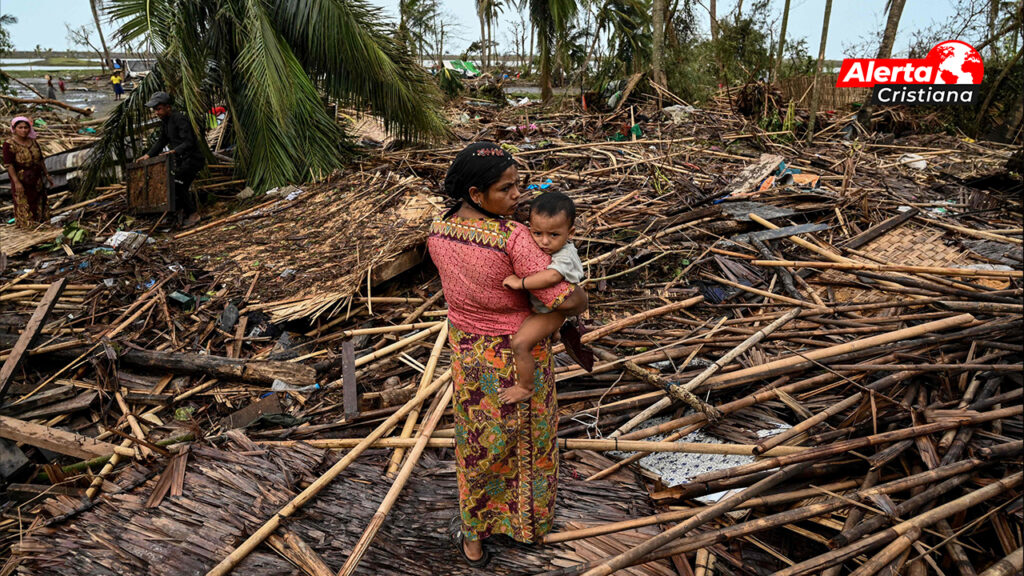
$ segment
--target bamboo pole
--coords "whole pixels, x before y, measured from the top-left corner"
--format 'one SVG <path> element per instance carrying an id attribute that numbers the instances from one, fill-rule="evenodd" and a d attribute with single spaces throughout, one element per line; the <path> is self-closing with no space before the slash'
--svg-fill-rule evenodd
<path id="1" fill-rule="evenodd" d="M 388 334 L 389 333 L 410 331 L 415 330 L 428 329 L 446 322 L 447 321 L 437 321 L 421 322 L 388 326 L 383 326 L 367 328 L 361 328 L 342 331 L 334 333 L 328 335 L 317 339 L 317 343 L 324 343 L 342 339 L 346 339 L 362 335 Z"/>
<path id="2" fill-rule="evenodd" d="M 86 491 L 86 498 L 92 500 L 100 490 L 106 478 L 120 462 L 122 458 L 121 453 L 115 452 L 107 461 L 101 470 L 93 479 L 89 487 Z M 132 439 L 124 439 L 120 445 L 123 448 L 129 448 L 132 443 Z"/>
<path id="3" fill-rule="evenodd" d="M 890 514 L 880 514 L 863 521 L 854 526 L 837 534 L 829 543 L 832 548 L 842 547 L 882 528 L 891 522 L 893 518 L 899 518 L 914 513 L 924 505 L 935 502 L 937 498 L 970 480 L 970 474 L 963 473 L 935 484 L 895 506 Z"/>
<path id="4" fill-rule="evenodd" d="M 751 348 L 779 328 L 798 316 L 802 312 L 802 308 L 796 307 L 766 326 L 760 329 L 734 348 L 725 354 L 702 372 L 687 383 L 680 386 L 681 389 L 692 392 L 739 356 Z"/>
<path id="5" fill-rule="evenodd" d="M 326 472 L 279 511 L 245 541 L 212 569 L 208 572 L 206 576 L 225 576 L 242 560 L 280 526 L 282 519 L 289 517 L 297 511 L 331 482 L 377 440 L 390 430 L 413 409 L 418 406 L 449 380 L 451 376 L 450 368 L 430 385 L 419 393 L 380 425 Z"/>
<path id="6" fill-rule="evenodd" d="M 677 555 L 686 554 L 718 543 L 743 537 L 762 531 L 829 514 L 858 502 L 868 502 L 877 497 L 901 492 L 960 475 L 965 475 L 975 468 L 999 463 L 1000 459 L 1020 454 L 1024 449 L 1024 443 L 1017 441 L 993 447 L 992 459 L 964 461 L 905 477 L 897 478 L 875 487 L 863 488 L 855 492 L 816 503 L 699 534 L 690 535 L 677 544 L 671 545 L 637 559 L 632 564 L 637 565 Z M 554 542 L 558 542 L 615 532 L 640 526 L 623 527 L 612 531 L 601 530 L 605 525 L 571 532 L 549 534 Z M 790 501 L 790 496 L 802 496 L 802 491 L 752 498 L 736 509 L 752 507 L 756 505 L 772 506 Z M 567 576 L 580 574 L 596 565 L 599 561 L 590 562 L 548 572 L 540 576 Z M 827 486 L 808 488 L 818 495 L 833 489 Z M 874 536 L 874 545 L 885 544 L 884 534 Z M 563 534 L 574 537 L 568 538 L 557 538 Z M 847 558 L 857 554 L 852 553 L 846 554 Z M 615 524 L 631 523 L 636 521 L 627 521 Z M 659 516 L 677 513 L 665 513 Z"/>
<path id="7" fill-rule="evenodd" d="M 993 233 L 991 232 L 949 224 L 935 220 L 927 219 L 926 221 L 928 225 L 936 225 L 943 228 L 965 234 L 969 236 L 1002 242 L 1006 242 L 1020 244 L 1024 243 L 1022 239 Z"/>
<path id="8" fill-rule="evenodd" d="M 623 360 L 623 367 L 629 372 L 643 381 L 664 391 L 654 394 L 660 394 L 667 392 L 668 396 L 661 399 L 652 406 L 645 410 L 640 414 L 646 414 L 660 406 L 671 403 L 673 398 L 682 401 L 698 412 L 703 413 L 712 423 L 717 421 L 723 416 L 715 407 L 705 402 L 691 393 L 681 388 L 653 373 L 647 371 L 631 360 Z M 614 361 L 619 360 L 613 353 L 594 350 L 596 354 L 606 361 Z"/>
<path id="9" fill-rule="evenodd" d="M 1012 270 L 985 270 L 966 268 L 898 265 L 892 264 L 887 265 L 857 262 L 826 262 L 804 261 L 770 260 L 753 260 L 751 265 L 770 267 L 834 269 L 841 270 L 861 270 L 883 272 L 895 272 L 919 274 L 929 274 L 947 276 L 972 277 L 1010 278 L 1024 278 L 1024 271 Z"/>
<path id="10" fill-rule="evenodd" d="M 725 498 L 725 499 L 675 526 L 621 554 L 605 558 L 601 564 L 585 572 L 583 576 L 606 576 L 629 565 L 637 559 L 660 548 L 694 529 L 731 511 L 744 502 L 790 478 L 809 466 L 810 462 L 803 462 L 780 470 L 743 491 Z"/>
<path id="11" fill-rule="evenodd" d="M 447 322 L 441 322 L 429 328 L 402 339 L 375 352 L 359 358 L 355 360 L 355 367 L 359 367 L 384 357 L 394 352 L 426 338 L 430 335 L 438 332 L 447 327 Z"/>
<path id="12" fill-rule="evenodd" d="M 419 383 L 418 390 L 422 390 L 431 382 L 447 338 L 449 329 L 446 322 L 439 333 Z M 413 409 L 408 415 L 399 437 L 404 438 L 410 438 L 418 417 L 419 409 Z M 391 478 L 398 469 L 405 452 L 404 448 L 397 448 L 393 454 L 386 475 Z"/>
<path id="13" fill-rule="evenodd" d="M 541 544 L 550 544 L 589 538 L 643 527 L 656 524 L 675 522 L 691 517 L 700 512 L 703 508 L 695 507 L 682 510 L 676 510 L 623 521 L 607 523 L 580 529 L 550 533 L 541 538 Z M 857 487 L 858 481 L 848 480 L 815 487 L 753 498 L 739 506 L 735 510 L 749 509 L 764 506 L 773 506 L 807 499 L 820 497 L 823 489 L 834 492 Z"/>
<path id="14" fill-rule="evenodd" d="M 753 381 L 772 374 L 774 370 L 794 366 L 808 361 L 820 360 L 867 349 L 940 331 L 975 322 L 975 317 L 969 314 L 962 314 L 956 316 L 898 330 L 829 347 L 791 355 L 771 362 L 712 377 L 706 380 L 705 384 L 712 386 L 718 385 L 722 387 L 736 385 Z"/>
<path id="15" fill-rule="evenodd" d="M 261 209 L 266 208 L 280 201 L 280 197 L 275 199 L 262 203 L 252 207 L 189 230 L 179 233 L 172 237 L 175 239 L 180 239 L 219 225 L 236 220 L 249 215 Z"/>
<path id="16" fill-rule="evenodd" d="M 776 572 L 773 576 L 797 576 L 820 572 L 823 568 L 839 563 L 850 557 L 867 552 L 880 546 L 888 544 L 883 554 L 891 556 L 908 548 L 913 541 L 909 538 L 896 539 L 915 530 L 922 530 L 933 524 L 1018 486 L 1024 478 L 1024 473 L 1017 472 L 942 505 L 930 509 L 924 513 L 903 522 L 889 529 L 844 547 L 791 566 Z"/>
<path id="17" fill-rule="evenodd" d="M 703 296 L 698 295 L 679 302 L 669 304 L 639 313 L 617 321 L 612 322 L 606 325 L 596 327 L 582 336 L 581 341 L 586 344 L 592 342 L 630 326 L 644 322 L 650 319 L 690 307 L 703 301 Z"/>
<path id="18" fill-rule="evenodd" d="M 176 276 L 178 272 L 173 272 L 152 287 L 138 299 L 131 304 L 114 322 L 114 326 L 95 337 L 95 343 L 85 352 L 45 380 L 30 392 L 19 398 L 15 403 L 23 401 L 34 395 L 45 386 L 55 380 L 65 372 L 78 366 L 80 362 L 101 345 L 105 339 L 111 339 L 130 325 L 157 302 L 157 294 L 162 295 L 162 288 L 165 283 Z"/>
<path id="19" fill-rule="evenodd" d="M 449 384 L 435 401 L 432 411 L 422 427 L 414 445 L 394 482 L 372 518 L 367 528 L 353 549 L 352 553 L 338 572 L 338 576 L 351 576 L 357 567 L 383 523 L 409 478 L 425 448 L 430 436 L 444 413 L 454 393 L 454 386 Z"/>
<path id="20" fill-rule="evenodd" d="M 814 303 L 785 296 L 762 290 L 748 286 L 722 278 L 716 275 L 706 273 L 701 275 L 710 280 L 759 296 L 773 300 L 794 305 L 800 307 L 805 307 L 812 310 L 817 314 L 827 314 L 833 312 L 827 308 L 817 308 Z"/>
<path id="21" fill-rule="evenodd" d="M 730 351 L 725 354 L 700 374 L 685 385 L 671 385 L 669 389 L 692 394 L 692 390 L 698 386 L 715 373 L 730 363 L 737 357 L 761 341 L 776 330 L 801 314 L 802 309 L 798 307 L 791 310 L 765 327 L 760 329 Z M 621 426 L 611 434 L 611 437 L 618 437 L 632 429 L 638 424 L 651 415 L 655 414 L 671 404 L 671 398 L 664 398 L 640 414 Z"/>
<path id="22" fill-rule="evenodd" d="M 870 446 L 910 439 L 964 426 L 975 425 L 1018 415 L 1024 412 L 1024 406 L 1014 406 L 1003 409 L 980 413 L 957 419 L 943 420 L 926 424 L 833 443 L 816 447 L 788 456 L 766 459 L 751 463 L 701 474 L 692 479 L 690 483 L 703 483 L 724 478 L 732 478 L 796 463 L 824 458 Z"/>
<path id="23" fill-rule="evenodd" d="M 567 450 L 618 451 L 629 452 L 636 451 L 705 454 L 752 455 L 756 445 L 742 444 L 723 444 L 659 441 L 633 441 L 610 439 L 557 438 L 556 442 L 560 448 Z M 324 449 L 344 449 L 358 446 L 365 440 L 358 438 L 337 438 L 335 439 L 313 439 L 297 441 L 263 441 L 256 444 L 272 446 L 290 446 L 300 443 Z M 418 440 L 411 438 L 390 437 L 377 440 L 372 443 L 372 448 L 407 448 L 415 446 Z M 454 438 L 433 436 L 427 440 L 426 446 L 432 448 L 451 448 L 455 447 Z M 783 446 L 777 448 L 773 455 L 789 455 L 796 454 L 812 449 L 809 447 Z"/>
<path id="24" fill-rule="evenodd" d="M 114 396 L 134 435 L 141 440 L 145 440 L 146 436 L 134 414 L 131 412 L 120 391 L 115 391 Z M 153 451 L 145 445 L 140 444 L 138 448 L 143 458 L 147 459 L 153 456 Z"/>
<path id="25" fill-rule="evenodd" d="M 1021 574 L 1024 564 L 1024 547 L 1020 547 L 998 562 L 994 564 L 978 576 L 1013 576 Z"/>

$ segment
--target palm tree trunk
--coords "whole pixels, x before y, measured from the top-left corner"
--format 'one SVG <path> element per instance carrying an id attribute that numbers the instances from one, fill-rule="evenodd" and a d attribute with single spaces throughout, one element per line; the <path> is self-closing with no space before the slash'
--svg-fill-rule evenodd
<path id="1" fill-rule="evenodd" d="M 665 33 L 665 0 L 653 0 L 653 10 L 652 27 L 653 31 L 652 52 L 652 76 L 654 80 L 660 84 L 665 85 L 666 81 L 663 65 L 663 56 Z"/>
<path id="2" fill-rule="evenodd" d="M 717 41 L 718 37 L 718 26 L 716 10 L 716 0 L 709 0 L 710 25 L 712 42 Z"/>
<path id="3" fill-rule="evenodd" d="M 990 0 L 990 4 L 987 19 L 988 34 L 990 37 L 995 35 L 999 9 L 1000 0 Z M 996 47 L 994 43 L 990 45 L 989 56 L 990 59 L 995 59 L 996 55 Z"/>
<path id="4" fill-rule="evenodd" d="M 537 35 L 540 52 L 540 61 L 541 72 L 540 70 L 541 95 L 542 101 L 546 103 L 550 101 L 552 97 L 552 58 L 550 41 L 546 34 L 542 33 Z"/>
<path id="5" fill-rule="evenodd" d="M 493 19 L 494 19 L 493 15 L 489 14 L 487 20 L 487 31 L 488 39 L 487 43 L 488 59 L 488 66 L 494 66 L 493 41 L 493 33 L 492 29 Z"/>
<path id="6" fill-rule="evenodd" d="M 886 27 L 884 31 L 882 41 L 876 54 L 876 58 L 885 59 L 891 57 L 892 50 L 905 2 L 905 0 L 890 0 L 887 18 Z M 873 110 L 873 106 L 869 102 L 864 105 L 858 113 L 857 118 L 858 123 L 865 127 L 869 123 Z"/>
<path id="7" fill-rule="evenodd" d="M 110 54 L 107 47 L 100 20 L 98 6 L 100 0 L 90 0 L 90 5 L 103 52 L 104 59 L 101 65 L 101 69 L 105 71 L 111 61 Z"/>
<path id="8" fill-rule="evenodd" d="M 832 0 L 826 0 L 822 31 L 818 57 L 812 90 L 810 112 L 806 136 L 807 143 L 811 143 L 813 140 L 818 104 L 820 88 L 820 79 L 825 53 L 830 16 L 832 4 Z"/>
<path id="9" fill-rule="evenodd" d="M 781 26 L 778 44 L 778 50 L 772 80 L 777 82 L 781 74 L 781 70 L 784 59 L 784 46 L 788 20 L 788 16 L 790 8 L 790 0 L 785 0 Z"/>
<path id="10" fill-rule="evenodd" d="M 716 0 L 709 0 L 709 9 L 710 21 L 712 44 L 712 48 L 718 72 L 717 78 L 719 86 L 723 84 L 724 72 L 724 68 L 717 42 L 719 35 L 719 27 L 717 17 L 717 5 Z"/>
<path id="11" fill-rule="evenodd" d="M 585 85 L 587 79 L 587 75 L 589 71 L 589 64 L 594 54 L 599 38 L 601 31 L 601 24 L 596 24 L 595 27 L 594 37 L 583 62 L 581 73 L 582 75 L 582 81 Z"/>
<path id="12" fill-rule="evenodd" d="M 902 13 L 905 4 L 905 0 L 891 0 L 886 26 L 883 36 L 876 58 L 885 59 L 890 58 Z"/>
<path id="13" fill-rule="evenodd" d="M 486 40 L 485 17 L 484 13 L 478 3 L 478 17 L 480 25 L 480 39 L 481 44 L 480 51 L 480 62 L 482 67 L 486 68 Z"/>
<path id="14" fill-rule="evenodd" d="M 535 25 L 531 20 L 530 33 L 530 38 L 529 57 L 526 68 L 526 74 L 532 74 L 533 68 L 532 68 L 535 55 Z"/>

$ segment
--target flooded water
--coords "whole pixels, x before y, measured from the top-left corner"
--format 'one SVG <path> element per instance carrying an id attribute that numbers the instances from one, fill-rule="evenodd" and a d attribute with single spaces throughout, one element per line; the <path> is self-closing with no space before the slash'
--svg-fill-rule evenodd
<path id="1" fill-rule="evenodd" d="M 95 109 L 94 117 L 104 115 L 116 104 L 112 89 L 108 84 L 98 86 L 91 84 L 72 82 L 66 82 L 66 92 L 62 94 L 58 90 L 57 99 L 70 105 L 78 107 Z M 47 91 L 46 81 L 42 78 L 26 78 L 21 80 L 45 96 Z M 11 82 L 10 87 L 15 90 L 16 97 L 34 99 L 40 97 L 23 86 L 15 82 Z"/>
<path id="2" fill-rule="evenodd" d="M 38 71 L 42 73 L 58 70 L 84 70 L 99 69 L 101 65 L 100 61 L 95 59 L 86 59 L 89 64 L 77 65 L 46 65 L 34 64 L 42 61 L 42 58 L 5 58 L 0 61 L 0 69 L 8 71 Z"/>

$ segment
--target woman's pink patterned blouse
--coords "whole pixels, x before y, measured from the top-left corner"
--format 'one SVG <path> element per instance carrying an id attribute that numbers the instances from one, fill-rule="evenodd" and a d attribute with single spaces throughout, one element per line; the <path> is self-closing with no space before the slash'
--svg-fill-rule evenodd
<path id="1" fill-rule="evenodd" d="M 427 244 L 430 255 L 439 271 L 449 310 L 448 318 L 454 326 L 465 332 L 482 335 L 501 335 L 514 334 L 531 312 L 527 292 L 519 290 L 508 290 L 502 286 L 503 279 L 512 274 L 522 277 L 541 271 L 550 264 L 550 256 L 544 253 L 532 239 L 526 226 L 514 221 L 493 219 L 467 219 L 454 216 L 444 220 L 436 220 L 432 223 Z M 531 292 L 550 309 L 558 306 L 574 289 L 573 285 L 563 282 L 553 287 Z"/>

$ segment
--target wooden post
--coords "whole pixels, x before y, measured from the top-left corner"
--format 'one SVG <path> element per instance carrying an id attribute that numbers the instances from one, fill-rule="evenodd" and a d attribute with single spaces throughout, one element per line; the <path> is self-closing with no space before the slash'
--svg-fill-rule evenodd
<path id="1" fill-rule="evenodd" d="M 357 382 L 355 370 L 354 343 L 350 340 L 343 342 L 342 350 L 343 392 L 343 403 L 344 417 L 347 419 L 356 416 L 359 412 Z"/>

